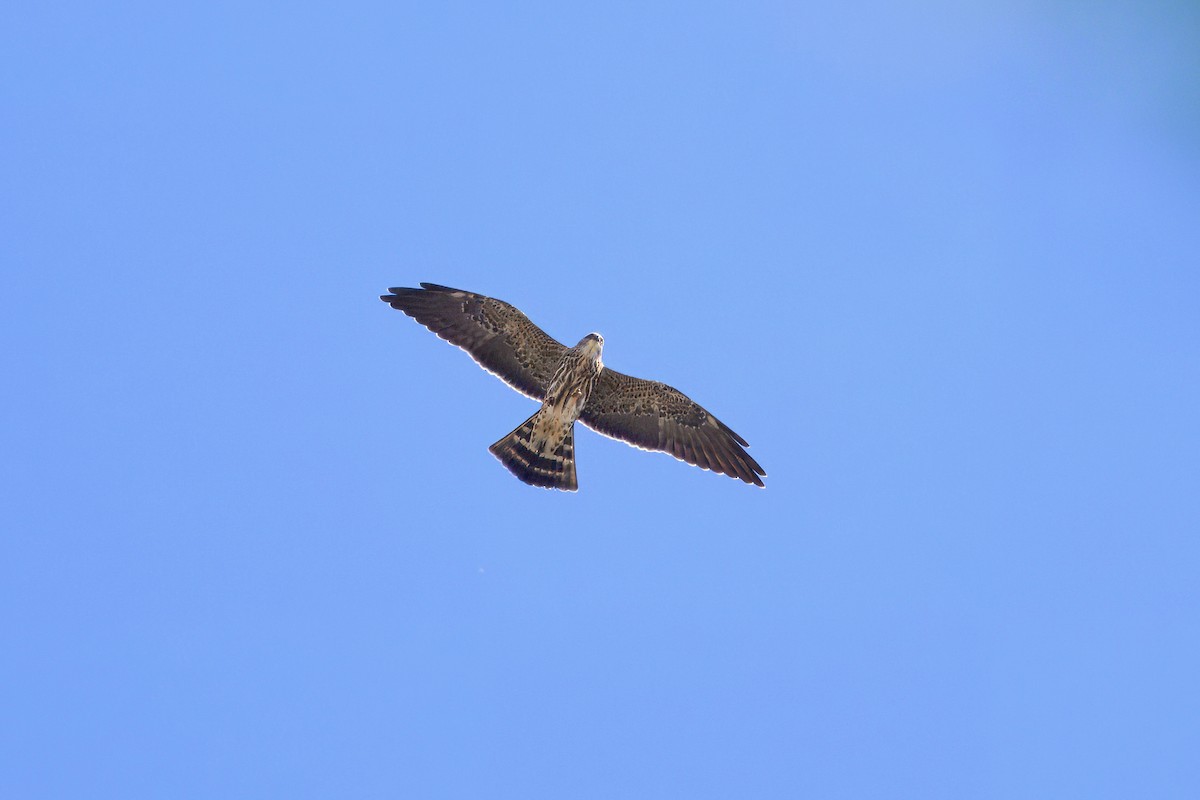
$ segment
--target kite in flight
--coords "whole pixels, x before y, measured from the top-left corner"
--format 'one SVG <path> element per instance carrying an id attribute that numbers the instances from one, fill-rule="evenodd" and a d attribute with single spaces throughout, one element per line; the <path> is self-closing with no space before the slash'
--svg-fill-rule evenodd
<path id="1" fill-rule="evenodd" d="M 488 449 L 516 476 L 528 485 L 577 491 L 573 433 L 576 419 L 598 432 L 645 450 L 665 452 L 688 463 L 762 487 L 765 470 L 743 449 L 749 443 L 680 391 L 659 382 L 638 379 L 605 367 L 601 361 L 603 337 L 591 332 L 571 349 L 549 336 L 512 305 L 493 298 L 430 283 L 421 283 L 421 288 L 391 288 L 381 299 L 468 353 L 483 368 L 543 405 L 534 415 Z"/>

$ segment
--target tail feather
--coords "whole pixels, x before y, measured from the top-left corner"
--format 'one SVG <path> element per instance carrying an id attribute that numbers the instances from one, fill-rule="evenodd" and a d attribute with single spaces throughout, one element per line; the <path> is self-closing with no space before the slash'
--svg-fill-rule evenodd
<path id="1" fill-rule="evenodd" d="M 489 447 L 489 451 L 495 456 L 517 477 L 525 483 L 535 486 L 573 491 L 578 489 L 576 474 L 573 439 L 574 425 L 570 426 L 561 444 L 552 452 L 544 455 L 537 452 L 531 444 L 532 432 L 537 413 L 508 435 Z"/>

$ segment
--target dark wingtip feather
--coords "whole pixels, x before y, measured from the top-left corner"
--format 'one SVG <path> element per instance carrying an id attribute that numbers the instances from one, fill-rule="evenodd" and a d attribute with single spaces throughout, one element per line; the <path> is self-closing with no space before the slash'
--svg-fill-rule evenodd
<path id="1" fill-rule="evenodd" d="M 761 478 L 767 476 L 764 470 L 750 454 L 731 442 L 726 442 L 721 455 L 727 466 L 725 474 L 741 480 L 746 483 L 765 488 L 765 484 Z M 734 435 L 735 439 L 743 446 L 748 446 L 745 441 Z M 731 435 L 733 431 L 728 431 Z"/>
<path id="2" fill-rule="evenodd" d="M 421 290 L 405 287 L 389 287 L 388 292 L 391 294 L 380 295 L 380 299 L 384 302 L 392 304 L 405 297 L 409 297 L 415 294 L 419 294 Z"/>
<path id="3" fill-rule="evenodd" d="M 765 484 L 762 478 L 766 477 L 766 472 L 749 454 L 742 452 L 746 462 L 746 466 L 749 468 L 748 472 L 749 480 L 743 479 L 760 487 L 765 489 Z"/>
<path id="4" fill-rule="evenodd" d="M 750 444 L 742 437 L 718 419 L 713 417 L 714 420 L 721 429 L 730 436 L 742 446 L 747 448 Z"/>
<path id="5" fill-rule="evenodd" d="M 386 302 L 391 303 L 403 298 L 424 294 L 425 291 L 438 292 L 456 292 L 460 290 L 432 283 L 423 282 L 419 285 L 423 288 L 397 287 L 389 287 L 390 294 L 384 295 L 380 295 L 380 299 Z"/>
<path id="6" fill-rule="evenodd" d="M 711 417 L 721 431 L 738 444 L 741 448 L 728 444 L 725 452 L 721 454 L 726 462 L 724 473 L 750 484 L 765 488 L 762 477 L 766 477 L 766 473 L 753 457 L 742 448 L 749 447 L 749 443 L 742 437 L 718 419 Z"/>

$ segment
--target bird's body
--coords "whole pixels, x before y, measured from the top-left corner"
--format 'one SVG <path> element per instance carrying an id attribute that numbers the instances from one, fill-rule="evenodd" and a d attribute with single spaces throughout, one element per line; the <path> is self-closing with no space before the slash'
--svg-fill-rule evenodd
<path id="1" fill-rule="evenodd" d="M 464 349 L 484 368 L 543 405 L 536 413 L 488 449 L 521 480 L 532 485 L 573 491 L 577 489 L 573 433 L 576 420 L 601 433 L 644 449 L 666 452 L 684 461 L 761 487 L 766 473 L 743 448 L 747 442 L 686 396 L 666 384 L 639 379 L 605 368 L 601 360 L 603 337 L 591 333 L 570 349 L 546 334 L 517 309 L 501 300 L 424 282 L 421 289 L 395 288 L 381 299 L 417 320 L 444 339 Z"/>
<path id="2" fill-rule="evenodd" d="M 584 408 L 603 367 L 600 356 L 604 339 L 597 334 L 589 334 L 575 347 L 567 351 L 549 383 L 541 409 L 506 437 L 488 448 L 511 471 L 526 483 L 547 488 L 558 488 L 572 491 L 578 488 L 575 465 L 573 429 Z"/>

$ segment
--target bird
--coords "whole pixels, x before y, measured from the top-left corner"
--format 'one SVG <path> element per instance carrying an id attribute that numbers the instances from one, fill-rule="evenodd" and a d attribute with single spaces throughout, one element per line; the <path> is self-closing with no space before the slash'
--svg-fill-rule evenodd
<path id="1" fill-rule="evenodd" d="M 573 425 L 577 420 L 596 432 L 645 450 L 665 452 L 682 461 L 763 488 L 766 472 L 746 451 L 747 441 L 682 392 L 661 382 L 635 378 L 606 367 L 601 360 L 604 339 L 599 333 L 589 333 L 571 348 L 549 336 L 513 305 L 496 298 L 422 281 L 419 288 L 393 287 L 379 298 L 470 355 L 484 369 L 542 406 L 509 434 L 491 445 L 488 450 L 517 478 L 531 486 L 568 491 L 578 491 Z"/>

